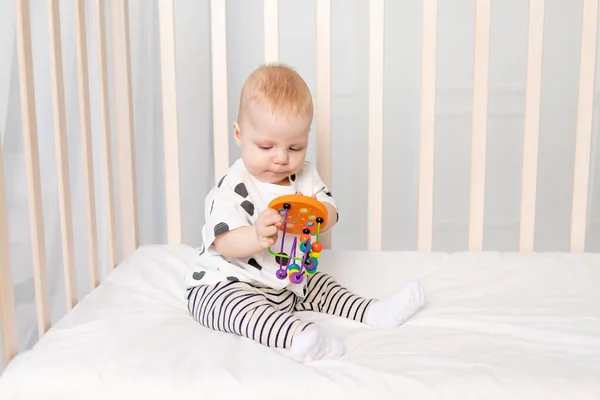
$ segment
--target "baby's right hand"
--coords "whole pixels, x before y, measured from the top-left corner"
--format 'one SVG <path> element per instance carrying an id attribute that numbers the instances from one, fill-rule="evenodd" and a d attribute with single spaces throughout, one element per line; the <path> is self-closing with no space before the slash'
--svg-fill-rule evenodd
<path id="1" fill-rule="evenodd" d="M 261 248 L 265 249 L 274 244 L 277 240 L 277 234 L 282 223 L 282 220 L 280 214 L 272 208 L 268 208 L 260 214 L 256 220 L 254 227 L 257 240 Z"/>

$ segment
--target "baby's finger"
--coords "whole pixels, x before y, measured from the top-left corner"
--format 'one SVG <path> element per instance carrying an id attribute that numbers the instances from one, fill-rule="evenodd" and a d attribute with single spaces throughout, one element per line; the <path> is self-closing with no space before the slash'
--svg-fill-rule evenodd
<path id="1" fill-rule="evenodd" d="M 275 244 L 276 241 L 277 240 L 269 237 L 264 237 L 260 244 L 262 248 L 266 249 Z"/>
<path id="2" fill-rule="evenodd" d="M 275 215 L 279 215 L 278 211 L 275 210 L 271 208 L 268 208 L 264 210 L 262 214 L 265 217 L 267 217 Z"/>
<path id="3" fill-rule="evenodd" d="M 278 230 L 278 228 L 273 225 L 265 227 L 263 231 L 264 235 L 268 237 L 277 234 Z"/>
<path id="4" fill-rule="evenodd" d="M 281 215 L 277 214 L 275 214 L 271 215 L 265 216 L 264 220 L 264 224 L 267 226 L 269 226 L 277 224 L 282 222 L 283 218 Z"/>

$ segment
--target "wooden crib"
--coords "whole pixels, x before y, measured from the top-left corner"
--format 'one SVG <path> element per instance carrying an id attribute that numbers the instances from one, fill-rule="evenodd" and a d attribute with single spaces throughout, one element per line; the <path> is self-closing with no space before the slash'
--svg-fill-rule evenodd
<path id="1" fill-rule="evenodd" d="M 291 398 L 463 398 L 485 396 L 496 398 L 596 398 L 600 397 L 600 292 L 596 289 L 600 276 L 600 255 L 585 252 L 596 59 L 598 0 L 583 0 L 583 12 L 570 245 L 571 253 L 538 253 L 534 251 L 536 196 L 545 0 L 530 0 L 519 247 L 515 254 L 483 251 L 490 38 L 491 0 L 476 0 L 468 253 L 432 253 L 437 30 L 438 0 L 422 0 L 422 32 L 418 206 L 418 248 L 413 252 L 382 251 L 384 51 L 385 0 L 369 0 L 368 221 L 368 251 L 332 251 L 329 236 L 323 239 L 329 271 L 340 272 L 344 284 L 373 296 L 381 295 L 408 279 L 422 279 L 431 299 L 422 313 L 397 332 L 374 333 L 348 322 L 327 318 L 322 322 L 345 339 L 349 355 L 338 361 L 302 367 L 241 339 L 201 330 L 187 313 L 185 299 L 177 293 L 176 280 L 195 259 L 196 250 L 182 244 L 182 224 L 174 5 L 174 0 L 158 0 L 164 142 L 167 243 L 161 246 L 139 246 L 129 35 L 128 0 L 109 1 L 111 64 L 107 60 L 105 1 L 94 0 L 92 12 L 97 26 L 100 107 L 107 215 L 97 216 L 93 175 L 85 2 L 74 0 L 81 127 L 91 294 L 81 301 L 76 295 L 73 222 L 67 146 L 59 0 L 48 0 L 49 10 L 54 123 L 67 315 L 51 329 L 47 259 L 42 207 L 29 0 L 17 0 L 16 14 L 22 118 L 27 164 L 27 180 L 39 343 L 19 356 L 11 271 L 2 154 L 0 150 L 0 314 L 4 360 L 8 366 L 0 382 L 0 398 L 118 398 L 145 396 L 155 398 L 237 396 L 269 398 L 284 393 Z M 217 183 L 229 166 L 229 138 L 226 0 L 210 0 L 212 87 L 214 179 Z M 317 67 L 316 114 L 317 167 L 326 184 L 332 187 L 331 92 L 331 0 L 317 0 Z M 278 0 L 264 0 L 265 62 L 279 60 Z M 97 217 L 108 222 L 108 257 L 112 270 L 105 283 L 99 280 Z M 360 278 L 363 265 L 372 265 L 386 281 L 381 287 Z M 158 316 L 143 318 L 144 306 L 155 307 Z M 210 341 L 211 346 L 186 352 L 187 346 Z M 112 154 L 110 125 L 114 125 L 117 152 Z M 111 122 L 108 110 L 110 86 L 115 113 Z M 303 384 L 285 383 L 288 374 Z M 109 169 L 114 156 L 118 170 Z M 147 337 L 135 325 L 148 329 Z M 28 380 L 35 375 L 36 389 Z M 140 343 L 152 348 L 145 352 Z"/>

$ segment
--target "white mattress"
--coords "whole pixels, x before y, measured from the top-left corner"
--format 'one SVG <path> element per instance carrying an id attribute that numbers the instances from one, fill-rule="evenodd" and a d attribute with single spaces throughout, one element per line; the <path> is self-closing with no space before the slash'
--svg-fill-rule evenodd
<path id="1" fill-rule="evenodd" d="M 339 360 L 300 364 L 249 340 L 204 329 L 188 315 L 184 294 L 179 284 L 196 253 L 189 247 L 153 246 L 139 249 L 44 337 L 34 349 L 15 358 L 0 379 L 0 399 L 129 399 L 133 398 L 188 399 L 238 398 L 335 399 L 465 399 L 469 398 L 504 399 L 600 399 L 600 254 L 509 254 L 487 253 L 429 254 L 385 252 L 324 252 L 320 269 L 334 274 L 348 287 L 369 296 L 382 296 L 411 279 L 421 279 L 427 291 L 428 301 L 424 309 L 404 326 L 395 330 L 379 331 L 331 316 L 303 312 L 305 318 L 319 322 L 343 338 L 347 354 Z"/>

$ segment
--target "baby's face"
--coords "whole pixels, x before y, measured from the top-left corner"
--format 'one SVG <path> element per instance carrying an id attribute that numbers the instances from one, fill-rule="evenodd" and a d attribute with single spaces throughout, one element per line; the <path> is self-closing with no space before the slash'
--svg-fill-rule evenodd
<path id="1" fill-rule="evenodd" d="M 276 184 L 289 184 L 287 177 L 297 172 L 301 167 L 305 159 L 309 138 L 311 118 L 283 115 L 273 115 L 271 111 L 254 104 L 251 111 L 242 126 L 234 125 L 234 130 L 236 143 L 241 147 L 243 161 L 248 171 L 257 179 L 264 182 Z"/>

